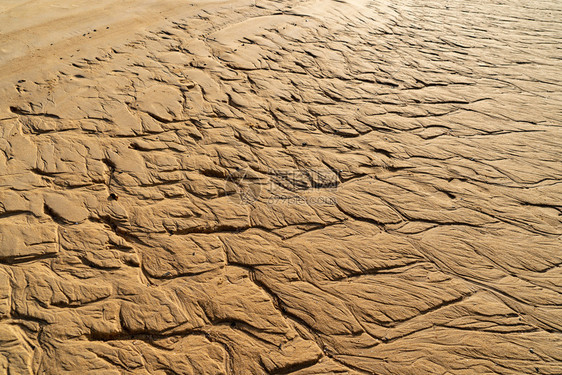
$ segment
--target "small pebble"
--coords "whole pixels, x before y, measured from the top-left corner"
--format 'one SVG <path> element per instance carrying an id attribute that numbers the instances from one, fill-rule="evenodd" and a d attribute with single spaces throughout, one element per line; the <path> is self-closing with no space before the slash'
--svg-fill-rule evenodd
<path id="1" fill-rule="evenodd" d="M 529 349 L 530 353 L 534 353 L 534 352 L 533 348 L 531 348 Z"/>
<path id="2" fill-rule="evenodd" d="M 109 199 L 112 200 L 118 200 L 118 196 L 114 193 L 112 193 L 109 195 Z"/>

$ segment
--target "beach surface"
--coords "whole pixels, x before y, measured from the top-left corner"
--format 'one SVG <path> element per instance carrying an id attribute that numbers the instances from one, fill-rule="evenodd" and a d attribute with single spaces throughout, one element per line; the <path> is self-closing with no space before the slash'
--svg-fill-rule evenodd
<path id="1" fill-rule="evenodd" d="M 241 374 L 462 374 L 562 374 L 562 3 L 558 1 L 334 0 L 286 1 L 246 0 L 220 1 L 140 0 L 112 1 L 0 1 L 0 374 Z"/>

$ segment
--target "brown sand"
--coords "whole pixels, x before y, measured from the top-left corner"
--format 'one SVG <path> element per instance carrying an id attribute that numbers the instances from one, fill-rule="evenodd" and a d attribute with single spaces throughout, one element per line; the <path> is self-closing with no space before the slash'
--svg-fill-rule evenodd
<path id="1" fill-rule="evenodd" d="M 562 4 L 558 1 L 375 1 L 371 0 L 251 1 L 100 1 L 2 1 L 0 11 L 0 374 L 562 374 L 562 165 Z"/>

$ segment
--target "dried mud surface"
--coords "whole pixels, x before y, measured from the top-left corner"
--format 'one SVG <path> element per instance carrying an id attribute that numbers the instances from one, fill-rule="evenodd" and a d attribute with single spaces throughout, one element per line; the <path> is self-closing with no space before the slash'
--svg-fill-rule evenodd
<path id="1" fill-rule="evenodd" d="M 89 42 L 92 33 L 75 35 L 83 51 L 54 46 L 22 65 L 17 53 L 4 60 L 0 116 L 0 374 L 500 374 L 562 374 L 562 224 L 562 71 L 560 59 L 562 5 L 555 1 L 307 1 L 221 2 L 173 7 L 128 35 L 127 26 Z"/>

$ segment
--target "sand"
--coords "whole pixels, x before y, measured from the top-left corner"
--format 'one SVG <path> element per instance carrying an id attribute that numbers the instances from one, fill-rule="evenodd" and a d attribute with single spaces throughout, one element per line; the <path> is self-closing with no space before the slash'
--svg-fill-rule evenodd
<path id="1" fill-rule="evenodd" d="M 107 1 L 0 1 L 0 354 L 0 374 L 562 374 L 562 66 L 560 60 L 562 5 L 556 1 L 334 1 Z"/>

